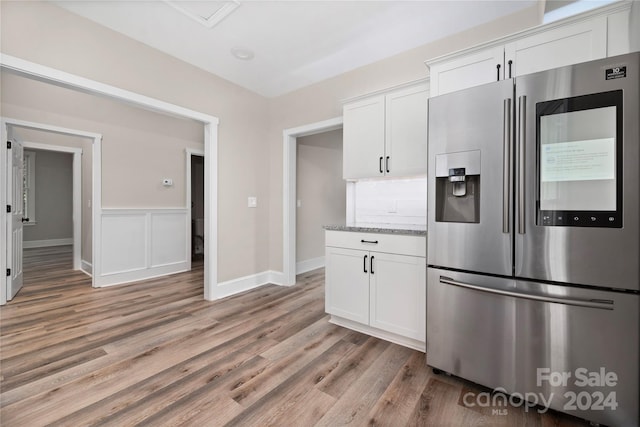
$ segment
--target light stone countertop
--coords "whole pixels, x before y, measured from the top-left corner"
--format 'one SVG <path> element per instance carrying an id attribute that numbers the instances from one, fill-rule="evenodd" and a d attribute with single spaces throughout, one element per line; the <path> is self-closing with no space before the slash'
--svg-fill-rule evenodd
<path id="1" fill-rule="evenodd" d="M 405 235 L 426 236 L 427 234 L 426 226 L 412 225 L 405 225 L 383 224 L 378 225 L 374 224 L 362 224 L 358 225 L 326 225 L 322 227 L 326 230 L 338 231 L 359 232 L 376 233 Z"/>

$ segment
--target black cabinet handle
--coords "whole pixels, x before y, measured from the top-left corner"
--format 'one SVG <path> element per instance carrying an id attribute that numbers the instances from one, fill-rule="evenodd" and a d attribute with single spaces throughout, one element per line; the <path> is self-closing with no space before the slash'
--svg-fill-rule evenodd
<path id="1" fill-rule="evenodd" d="M 512 78 L 512 65 L 513 61 L 511 60 L 509 60 L 508 63 L 508 68 L 509 78 Z"/>
<path id="2" fill-rule="evenodd" d="M 374 274 L 373 266 L 373 262 L 375 257 L 373 256 L 371 256 L 370 263 L 370 273 L 373 274 Z"/>
<path id="3" fill-rule="evenodd" d="M 21 222 L 25 223 L 23 222 L 29 222 L 29 218 L 23 218 L 22 217 Z"/>
<path id="4" fill-rule="evenodd" d="M 364 273 L 367 273 L 367 259 L 368 255 L 365 255 L 364 258 L 363 267 Z"/>
<path id="5" fill-rule="evenodd" d="M 390 173 L 389 165 L 389 161 L 390 157 L 388 155 L 386 158 L 386 172 L 387 174 Z"/>
<path id="6" fill-rule="evenodd" d="M 377 239 L 376 241 L 372 241 L 361 239 L 361 243 L 367 243 L 374 244 L 378 244 L 378 243 Z"/>
<path id="7" fill-rule="evenodd" d="M 383 161 L 383 157 L 380 157 L 379 160 L 379 171 L 380 173 L 384 173 L 383 170 L 383 164 L 382 166 Z"/>
<path id="8" fill-rule="evenodd" d="M 497 64 L 496 66 L 497 70 L 497 81 L 501 80 L 500 79 L 500 72 L 501 64 Z"/>

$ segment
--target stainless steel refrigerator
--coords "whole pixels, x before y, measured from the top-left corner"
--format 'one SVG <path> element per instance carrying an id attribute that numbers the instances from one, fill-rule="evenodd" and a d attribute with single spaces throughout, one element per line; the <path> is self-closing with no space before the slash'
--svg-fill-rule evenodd
<path id="1" fill-rule="evenodd" d="M 427 300 L 427 365 L 524 399 L 551 408 L 605 425 L 639 425 L 640 255 L 640 53 L 633 53 L 519 77 L 431 98 L 429 102 L 428 259 Z"/>

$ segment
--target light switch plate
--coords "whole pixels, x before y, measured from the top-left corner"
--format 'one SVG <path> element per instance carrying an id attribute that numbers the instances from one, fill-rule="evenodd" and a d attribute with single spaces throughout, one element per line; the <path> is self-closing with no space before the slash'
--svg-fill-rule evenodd
<path id="1" fill-rule="evenodd" d="M 248 197 L 248 207 L 251 208 L 256 208 L 257 206 L 257 197 L 253 196 L 249 196 L 251 197 Z"/>

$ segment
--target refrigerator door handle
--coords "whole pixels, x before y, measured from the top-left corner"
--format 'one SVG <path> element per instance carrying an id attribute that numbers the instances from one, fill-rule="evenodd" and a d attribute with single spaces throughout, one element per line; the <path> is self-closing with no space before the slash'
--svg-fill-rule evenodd
<path id="1" fill-rule="evenodd" d="M 518 106 L 518 234 L 525 234 L 526 231 L 525 226 L 525 168 L 526 124 L 526 95 L 521 95 L 518 100 L 519 105 Z"/>
<path id="2" fill-rule="evenodd" d="M 511 99 L 510 98 L 503 100 L 503 227 L 502 232 L 508 234 L 510 231 L 510 198 L 511 188 L 510 183 L 511 179 L 510 174 L 511 144 Z"/>
<path id="3" fill-rule="evenodd" d="M 614 303 L 610 300 L 590 300 L 554 297 L 545 296 L 511 291 L 485 287 L 466 283 L 454 280 L 448 277 L 440 276 L 440 283 L 464 288 L 487 293 L 539 301 L 591 308 L 610 310 L 614 310 Z"/>

